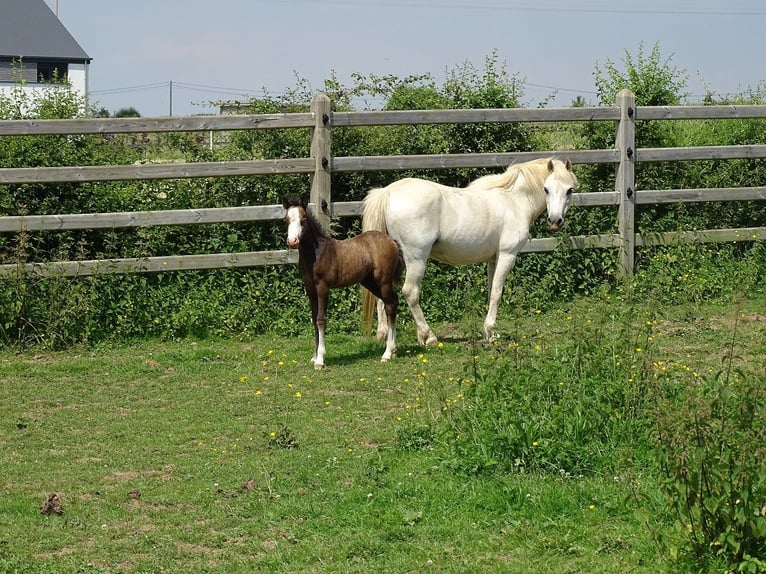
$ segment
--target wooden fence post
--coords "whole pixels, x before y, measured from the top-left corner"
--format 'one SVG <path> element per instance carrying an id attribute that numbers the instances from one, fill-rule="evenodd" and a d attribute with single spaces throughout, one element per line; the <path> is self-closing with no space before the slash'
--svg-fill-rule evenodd
<path id="1" fill-rule="evenodd" d="M 311 104 L 311 110 L 314 115 L 315 123 L 311 131 L 311 140 L 310 157 L 315 160 L 315 167 L 311 179 L 310 201 L 315 205 L 315 215 L 326 231 L 330 232 L 331 179 L 330 171 L 331 145 L 330 125 L 331 103 L 329 97 L 321 92 L 313 97 Z"/>
<path id="2" fill-rule="evenodd" d="M 620 199 L 618 218 L 618 231 L 620 238 L 620 268 L 619 273 L 621 277 L 631 277 L 634 271 L 636 239 L 635 224 L 635 159 L 636 155 L 635 144 L 635 95 L 628 90 L 622 90 L 618 93 L 616 102 L 621 111 L 621 116 L 616 137 L 616 145 L 620 153 L 620 159 L 617 171 L 616 184 L 616 189 L 619 193 Z"/>

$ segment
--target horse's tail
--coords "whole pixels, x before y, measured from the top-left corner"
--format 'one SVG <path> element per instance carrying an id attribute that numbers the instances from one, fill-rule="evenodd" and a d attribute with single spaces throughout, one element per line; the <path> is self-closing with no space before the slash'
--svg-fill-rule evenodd
<path id="1" fill-rule="evenodd" d="M 364 199 L 362 217 L 362 231 L 376 230 L 387 233 L 386 218 L 386 207 L 388 203 L 389 192 L 387 188 L 378 188 L 370 191 Z M 371 292 L 366 289 L 362 288 L 362 299 L 361 312 L 363 333 L 369 334 L 372 330 L 373 315 L 376 307 L 377 299 Z M 400 245 L 396 244 L 399 249 L 399 260 L 396 270 L 396 282 L 399 283 L 404 266 Z"/>
<path id="2" fill-rule="evenodd" d="M 365 198 L 363 202 L 362 223 L 362 231 L 375 230 L 383 232 L 387 232 L 386 217 L 386 209 L 388 204 L 389 192 L 388 188 L 378 188 L 370 191 Z"/>

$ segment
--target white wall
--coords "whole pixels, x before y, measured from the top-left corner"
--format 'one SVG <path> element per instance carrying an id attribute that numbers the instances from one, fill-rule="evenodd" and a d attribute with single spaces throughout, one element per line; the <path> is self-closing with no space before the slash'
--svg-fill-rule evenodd
<path id="1" fill-rule="evenodd" d="M 68 78 L 73 90 L 83 96 L 87 102 L 88 94 L 88 80 L 89 64 L 76 64 L 70 63 L 68 66 Z M 50 84 L 22 83 L 0 84 L 0 94 L 9 95 L 15 90 L 21 89 L 30 96 L 36 91 L 48 90 L 55 87 Z"/>

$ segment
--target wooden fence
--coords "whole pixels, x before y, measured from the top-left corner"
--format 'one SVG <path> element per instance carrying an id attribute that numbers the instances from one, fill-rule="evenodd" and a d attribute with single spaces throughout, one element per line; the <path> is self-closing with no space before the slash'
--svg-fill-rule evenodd
<path id="1" fill-rule="evenodd" d="M 765 240 L 766 227 L 652 234 L 640 234 L 635 231 L 635 209 L 638 204 L 766 199 L 766 187 L 651 190 L 636 190 L 634 174 L 636 162 L 678 161 L 747 158 L 766 158 L 766 145 L 746 145 L 673 148 L 637 148 L 634 123 L 644 120 L 733 119 L 766 118 L 766 105 L 723 106 L 636 107 L 633 93 L 621 91 L 614 106 L 546 109 L 498 109 L 332 112 L 329 99 L 321 93 L 313 99 L 309 113 L 151 118 L 48 120 L 0 120 L 0 137 L 21 137 L 31 135 L 53 135 L 227 131 L 231 130 L 309 128 L 311 136 L 310 158 L 144 165 L 0 168 L 0 184 L 72 182 L 254 176 L 267 174 L 302 173 L 311 175 L 311 200 L 325 224 L 330 217 L 360 216 L 362 201 L 332 202 L 331 175 L 336 172 L 382 170 L 472 168 L 505 168 L 512 162 L 550 156 L 566 157 L 576 164 L 617 164 L 614 191 L 576 193 L 571 204 L 585 207 L 611 205 L 618 208 L 618 233 L 569 237 L 571 248 L 618 248 L 622 274 L 633 274 L 635 248 L 672 242 L 709 242 Z M 605 121 L 617 124 L 615 149 L 497 153 L 337 157 L 331 155 L 331 130 L 354 126 L 481 123 L 498 122 L 577 122 Z M 278 205 L 111 213 L 15 216 L 0 216 L 0 232 L 13 233 L 41 231 L 262 221 L 282 218 L 282 207 Z M 115 272 L 152 272 L 229 267 L 245 267 L 296 262 L 298 255 L 288 250 L 120 259 L 7 264 L 0 265 L 0 275 L 22 272 L 61 276 L 71 276 Z M 556 248 L 559 238 L 532 238 L 523 251 L 549 251 Z"/>

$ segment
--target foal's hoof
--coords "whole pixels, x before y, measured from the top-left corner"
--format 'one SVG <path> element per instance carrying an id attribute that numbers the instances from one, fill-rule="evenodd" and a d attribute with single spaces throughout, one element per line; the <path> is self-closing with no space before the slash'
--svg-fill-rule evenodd
<path id="1" fill-rule="evenodd" d="M 310 361 L 312 365 L 313 365 L 315 370 L 320 370 L 324 368 L 324 364 L 323 362 L 319 362 L 316 357 L 312 357 Z"/>
<path id="2" fill-rule="evenodd" d="M 381 362 L 384 363 L 389 361 L 397 356 L 397 351 L 395 350 L 391 352 L 386 351 L 381 358 Z"/>

